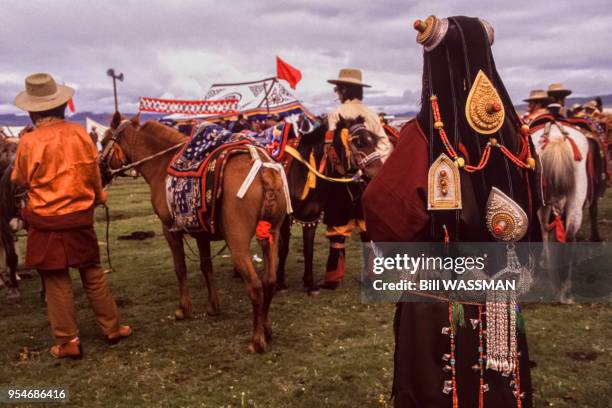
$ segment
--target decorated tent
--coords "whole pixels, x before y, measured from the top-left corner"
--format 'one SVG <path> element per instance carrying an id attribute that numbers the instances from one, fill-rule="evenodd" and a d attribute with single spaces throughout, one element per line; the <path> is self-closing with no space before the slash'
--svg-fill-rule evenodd
<path id="1" fill-rule="evenodd" d="M 26 126 L 0 126 L 0 132 L 1 132 L 7 137 L 14 137 L 14 138 L 18 137 L 20 133 L 25 127 Z"/>
<path id="2" fill-rule="evenodd" d="M 102 124 L 94 120 L 89 117 L 86 117 L 85 122 L 87 134 L 96 133 L 98 142 L 96 147 L 101 151 L 101 142 L 104 136 L 104 133 L 108 130 L 108 126 Z"/>
<path id="3" fill-rule="evenodd" d="M 249 117 L 264 118 L 269 114 L 276 114 L 282 116 L 303 113 L 313 115 L 274 77 L 262 80 L 250 82 L 219 84 L 213 84 L 205 95 L 203 99 L 207 101 L 215 101 L 238 100 L 237 111 Z M 214 120 L 227 115 L 205 115 L 173 114 L 164 118 L 166 119 L 179 120 L 200 119 Z"/>

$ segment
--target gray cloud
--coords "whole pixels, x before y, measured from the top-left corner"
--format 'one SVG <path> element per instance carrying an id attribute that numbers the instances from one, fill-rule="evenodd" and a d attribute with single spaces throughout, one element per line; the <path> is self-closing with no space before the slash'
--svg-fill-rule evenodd
<path id="1" fill-rule="evenodd" d="M 608 51 L 611 40 L 612 13 L 608 0 L 591 0 L 588 4 L 567 0 L 560 0 L 554 3 L 525 0 L 510 2 L 433 0 L 425 2 L 348 0 L 240 1 L 128 1 L 108 0 L 103 2 L 67 0 L 25 1 L 2 1 L 0 27 L 0 113 L 17 111 L 10 104 L 27 74 L 39 71 L 52 72 L 59 81 L 78 88 L 75 100 L 78 110 L 108 111 L 113 108 L 110 81 L 104 72 L 111 66 L 124 73 L 127 80 L 119 88 L 122 111 L 135 110 L 138 96 L 201 98 L 212 83 L 260 79 L 275 74 L 274 56 L 278 55 L 302 70 L 303 79 L 294 94 L 316 111 L 323 111 L 337 103 L 326 79 L 334 77 L 343 65 L 363 68 L 365 81 L 373 85 L 373 91 L 366 94 L 366 101 L 376 109 L 394 112 L 415 109 L 418 103 L 421 83 L 422 49 L 414 42 L 413 20 L 430 15 L 476 15 L 491 22 L 495 28 L 496 40 L 493 48 L 498 68 L 513 99 L 518 102 L 533 87 L 545 87 L 551 82 L 563 82 L 578 95 L 612 93 L 612 57 Z"/>

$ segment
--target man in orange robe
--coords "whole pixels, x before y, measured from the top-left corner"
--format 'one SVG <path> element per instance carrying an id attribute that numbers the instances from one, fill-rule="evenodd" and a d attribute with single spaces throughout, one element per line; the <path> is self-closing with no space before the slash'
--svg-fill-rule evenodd
<path id="1" fill-rule="evenodd" d="M 22 209 L 22 218 L 29 224 L 26 257 L 26 266 L 38 270 L 45 284 L 48 318 L 57 343 L 49 350 L 54 357 L 80 357 L 82 353 L 76 320 L 71 278 L 69 274 L 69 267 L 77 268 L 99 325 L 110 344 L 132 334 L 131 327 L 119 325 L 119 314 L 100 264 L 98 243 L 94 228 L 94 206 L 106 202 L 106 194 L 103 190 L 97 160 L 97 150 L 90 137 L 82 127 L 64 120 L 65 109 L 74 92 L 71 88 L 57 84 L 49 74 L 31 74 L 25 81 L 26 89 L 15 98 L 15 106 L 29 113 L 35 128 L 21 137 L 12 174 L 12 181 L 28 189 L 26 208 Z"/>

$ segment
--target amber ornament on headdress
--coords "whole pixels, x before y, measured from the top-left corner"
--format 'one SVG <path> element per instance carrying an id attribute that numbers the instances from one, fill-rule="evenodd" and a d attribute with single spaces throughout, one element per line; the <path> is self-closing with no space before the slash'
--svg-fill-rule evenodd
<path id="1" fill-rule="evenodd" d="M 414 29 L 417 30 L 417 43 L 423 45 L 426 51 L 431 51 L 442 41 L 448 29 L 448 19 L 438 19 L 435 15 L 431 15 L 424 20 L 417 19 L 413 25 Z"/>
<path id="2" fill-rule="evenodd" d="M 476 132 L 487 135 L 497 132 L 503 125 L 505 117 L 505 112 L 502 100 L 493 84 L 483 71 L 479 70 L 468 95 L 465 108 L 465 112 L 468 123 Z"/>

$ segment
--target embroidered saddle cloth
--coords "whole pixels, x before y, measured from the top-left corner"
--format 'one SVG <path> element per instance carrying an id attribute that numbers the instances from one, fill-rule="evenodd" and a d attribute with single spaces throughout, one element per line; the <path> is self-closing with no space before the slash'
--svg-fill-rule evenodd
<path id="1" fill-rule="evenodd" d="M 254 138 L 246 134 L 233 134 L 227 130 L 217 125 L 206 124 L 197 129 L 193 137 L 175 156 L 167 169 L 166 184 L 166 194 L 167 204 L 174 221 L 173 230 L 180 230 L 188 232 L 200 232 L 205 231 L 213 235 L 217 233 L 215 226 L 215 203 L 222 193 L 222 186 L 223 170 L 227 160 L 232 155 L 249 153 L 248 145 L 258 145 Z"/>

